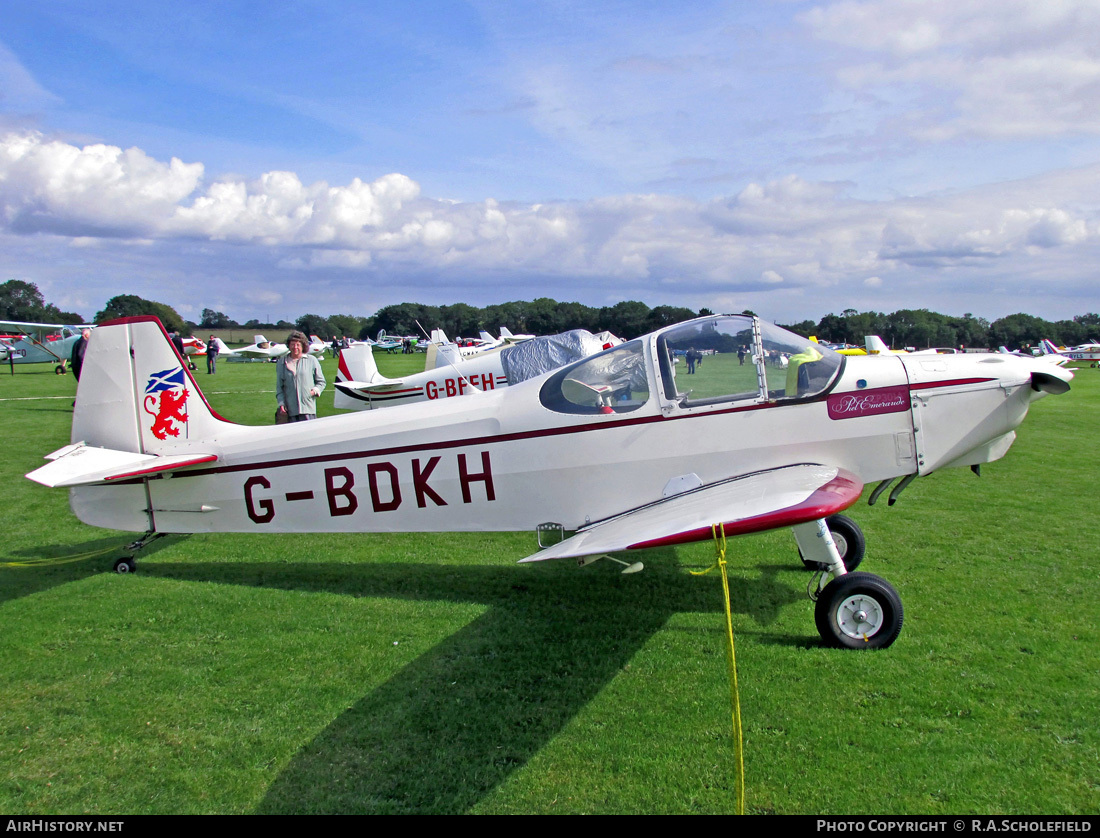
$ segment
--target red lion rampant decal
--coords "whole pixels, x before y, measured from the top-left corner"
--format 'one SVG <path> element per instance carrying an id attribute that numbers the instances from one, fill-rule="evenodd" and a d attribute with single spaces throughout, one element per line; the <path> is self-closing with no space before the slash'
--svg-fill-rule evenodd
<path id="1" fill-rule="evenodd" d="M 145 396 L 144 408 L 147 413 L 155 418 L 150 429 L 154 436 L 164 441 L 169 436 L 178 437 L 183 426 L 187 421 L 186 410 L 187 390 L 162 390 L 160 394 L 159 403 L 156 410 L 150 410 L 150 401 L 158 402 L 154 395 Z"/>

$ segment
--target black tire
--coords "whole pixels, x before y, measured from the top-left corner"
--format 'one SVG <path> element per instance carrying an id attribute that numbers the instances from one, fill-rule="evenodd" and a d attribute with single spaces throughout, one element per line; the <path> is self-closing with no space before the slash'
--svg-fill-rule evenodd
<path id="1" fill-rule="evenodd" d="M 117 560 L 114 565 L 114 572 L 121 574 L 132 573 L 136 572 L 136 563 L 134 559 L 129 557 L 124 557 Z"/>
<path id="2" fill-rule="evenodd" d="M 825 519 L 845 566 L 846 571 L 852 572 L 859 566 L 863 559 L 866 548 L 865 537 L 857 523 L 845 515 L 837 514 Z M 805 567 L 810 570 L 823 570 L 827 567 L 824 563 L 805 560 L 800 550 L 799 555 Z"/>
<path id="3" fill-rule="evenodd" d="M 64 375 L 66 371 L 64 367 L 60 364 L 55 366 L 55 371 L 54 369 L 56 375 Z"/>
<path id="4" fill-rule="evenodd" d="M 815 610 L 815 622 L 824 643 L 831 647 L 855 649 L 877 649 L 889 647 L 898 637 L 902 628 L 904 616 L 900 598 L 891 585 L 881 578 L 870 573 L 858 572 L 836 577 L 824 589 L 818 598 Z"/>

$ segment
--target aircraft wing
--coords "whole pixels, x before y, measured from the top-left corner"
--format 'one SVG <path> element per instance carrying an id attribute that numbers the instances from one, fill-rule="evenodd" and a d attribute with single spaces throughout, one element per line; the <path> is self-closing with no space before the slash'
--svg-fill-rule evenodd
<path id="1" fill-rule="evenodd" d="M 0 328 L 6 328 L 10 327 L 22 331 L 25 329 L 61 329 L 66 328 L 78 331 L 83 328 L 95 328 L 92 326 L 82 326 L 78 324 L 60 324 L 32 322 L 0 320 Z"/>
<path id="2" fill-rule="evenodd" d="M 217 460 L 217 456 L 212 454 L 193 453 L 170 456 L 161 456 L 93 447 L 80 442 L 65 447 L 48 455 L 50 463 L 26 475 L 30 479 L 50 487 L 62 487 L 77 486 L 166 473 L 199 464 Z"/>
<path id="3" fill-rule="evenodd" d="M 723 523 L 727 536 L 746 534 L 799 524 L 827 517 L 849 507 L 858 500 L 864 485 L 855 474 L 839 468 L 815 464 L 798 464 L 744 475 L 688 490 L 586 526 L 571 537 L 521 560 L 526 562 L 575 557 L 632 549 L 639 549 L 699 541 L 712 538 L 711 524 Z"/>

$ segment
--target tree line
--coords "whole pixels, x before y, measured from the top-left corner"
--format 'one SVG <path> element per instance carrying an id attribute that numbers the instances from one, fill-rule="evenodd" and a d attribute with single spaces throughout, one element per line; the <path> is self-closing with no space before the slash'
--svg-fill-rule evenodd
<path id="1" fill-rule="evenodd" d="M 693 317 L 713 314 L 708 308 L 697 312 L 684 307 L 658 306 L 654 308 L 635 300 L 597 308 L 574 302 L 560 302 L 549 298 L 501 303 L 480 308 L 463 303 L 439 306 L 407 302 L 384 307 L 371 316 L 304 314 L 296 320 L 268 323 L 253 319 L 242 324 L 213 309 L 203 309 L 199 324 L 184 319 L 169 305 L 132 295 L 115 295 L 93 319 L 97 323 L 124 316 L 157 315 L 168 330 L 180 330 L 184 335 L 217 329 L 296 329 L 329 340 L 335 337 L 373 338 L 381 329 L 392 335 L 419 335 L 439 327 L 451 338 L 476 336 L 481 329 L 496 335 L 502 325 L 516 333 L 553 334 L 579 327 L 594 332 L 608 330 L 626 340 Z M 1100 315 L 1091 312 L 1068 320 L 1050 321 L 1021 312 L 992 321 L 966 313 L 960 317 L 919 309 L 904 309 L 889 314 L 846 309 L 839 314 L 829 313 L 817 321 L 808 320 L 781 325 L 804 336 L 816 335 L 822 341 L 861 344 L 867 335 L 880 335 L 891 347 L 996 347 L 1002 344 L 1013 349 L 1034 345 L 1045 337 L 1061 345 L 1075 345 L 1100 338 Z M 83 317 L 46 302 L 35 284 L 13 279 L 0 285 L 0 320 L 81 324 Z"/>
<path id="2" fill-rule="evenodd" d="M 1012 314 L 991 322 L 968 312 L 960 317 L 941 314 L 924 309 L 906 309 L 887 314 L 879 312 L 860 312 L 848 308 L 839 315 L 830 313 L 815 323 L 809 320 L 786 326 L 791 330 L 804 335 L 816 334 L 822 341 L 863 344 L 866 335 L 878 335 L 893 348 L 965 347 L 994 348 L 1002 345 L 1014 349 L 1035 345 L 1044 338 L 1060 345 L 1072 346 L 1100 339 L 1100 315 L 1092 313 L 1076 316 L 1069 320 L 1050 321 L 1024 313 Z"/>

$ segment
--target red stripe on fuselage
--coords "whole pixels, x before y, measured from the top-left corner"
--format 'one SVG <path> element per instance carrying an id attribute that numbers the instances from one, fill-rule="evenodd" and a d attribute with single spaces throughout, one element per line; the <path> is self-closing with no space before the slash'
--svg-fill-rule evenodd
<path id="1" fill-rule="evenodd" d="M 697 419 L 760 410 L 765 410 L 796 406 L 789 403 L 768 402 L 726 409 L 693 413 L 677 416 L 647 416 L 496 435 L 403 445 L 384 448 L 283 459 L 191 470 L 176 475 L 174 479 L 199 476 L 247 471 L 390 456 L 400 454 L 478 446 L 529 439 L 586 433 L 592 431 L 638 426 L 654 423 Z M 924 383 L 910 389 L 924 389 L 992 381 L 992 378 L 974 378 Z"/>

